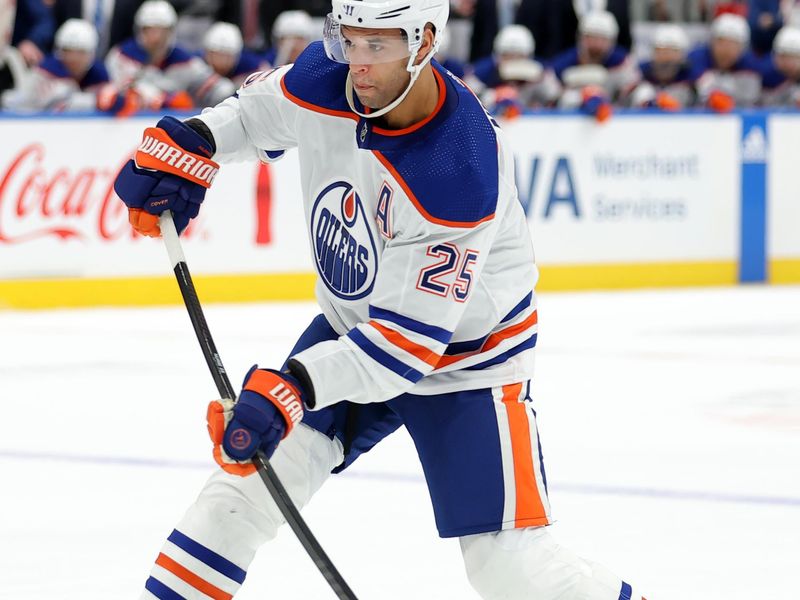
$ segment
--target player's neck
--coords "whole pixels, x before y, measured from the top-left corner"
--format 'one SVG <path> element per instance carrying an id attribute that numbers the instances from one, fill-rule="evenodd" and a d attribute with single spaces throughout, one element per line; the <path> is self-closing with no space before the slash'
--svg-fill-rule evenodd
<path id="1" fill-rule="evenodd" d="M 382 117 L 385 127 L 389 129 L 402 129 L 412 126 L 428 117 L 435 109 L 439 99 L 439 90 L 432 68 L 429 63 L 422 71 L 406 97 L 397 107 Z"/>

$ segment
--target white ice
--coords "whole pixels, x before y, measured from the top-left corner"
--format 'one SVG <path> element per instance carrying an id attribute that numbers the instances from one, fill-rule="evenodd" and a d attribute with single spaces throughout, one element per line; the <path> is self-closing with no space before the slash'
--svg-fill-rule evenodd
<path id="1" fill-rule="evenodd" d="M 649 600 L 776 599 L 800 598 L 800 287 L 746 287 L 721 289 L 542 295 L 535 399 L 558 540 L 579 553 L 603 563 L 646 593 Z M 154 309 L 0 312 L 0 596 L 9 600 L 108 600 L 136 598 L 163 541 L 213 468 L 204 422 L 205 406 L 216 394 L 183 307 Z M 361 599 L 467 600 L 475 597 L 465 580 L 457 541 L 438 539 L 420 468 L 408 436 L 402 429 L 357 462 L 347 474 L 332 478 L 304 512 L 310 526 Z M 311 303 L 208 306 L 205 310 L 218 347 L 236 385 L 252 362 L 277 366 L 316 309 Z M 286 527 L 276 541 L 258 553 L 238 600 L 323 599 L 334 597 Z"/>

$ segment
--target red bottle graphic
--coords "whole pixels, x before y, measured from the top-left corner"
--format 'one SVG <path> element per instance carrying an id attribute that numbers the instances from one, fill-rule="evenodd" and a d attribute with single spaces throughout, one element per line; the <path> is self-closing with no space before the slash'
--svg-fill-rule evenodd
<path id="1" fill-rule="evenodd" d="M 264 163 L 259 163 L 256 180 L 256 222 L 257 226 L 256 233 L 256 245 L 267 245 L 271 243 L 271 180 L 270 176 L 269 165 Z"/>

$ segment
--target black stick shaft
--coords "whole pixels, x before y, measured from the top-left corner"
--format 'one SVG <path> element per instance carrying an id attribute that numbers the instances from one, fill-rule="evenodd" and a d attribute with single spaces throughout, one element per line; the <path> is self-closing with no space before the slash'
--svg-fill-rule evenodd
<path id="1" fill-rule="evenodd" d="M 160 218 L 160 227 L 181 293 L 205 359 L 218 390 L 222 398 L 234 400 L 236 396 L 215 345 L 203 313 L 180 243 L 170 212 L 166 210 Z M 258 472 L 273 500 L 300 542 L 339 599 L 346 600 L 358 600 L 312 533 L 275 473 L 269 466 L 268 459 L 261 451 L 253 458 Z"/>

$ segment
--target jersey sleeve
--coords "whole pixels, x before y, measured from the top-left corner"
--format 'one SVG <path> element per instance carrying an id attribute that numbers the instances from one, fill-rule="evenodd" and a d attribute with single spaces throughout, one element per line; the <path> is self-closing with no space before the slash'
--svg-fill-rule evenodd
<path id="1" fill-rule="evenodd" d="M 258 149 L 274 152 L 289 149 L 297 145 L 295 124 L 299 107 L 285 97 L 281 83 L 285 74 L 292 68 L 288 65 L 279 69 L 255 73 L 250 76 L 236 94 L 212 108 L 204 110 L 199 117 L 208 126 L 214 137 L 217 149 L 214 159 L 220 162 L 231 162 L 256 158 Z"/>
<path id="2" fill-rule="evenodd" d="M 315 410 L 345 400 L 356 403 L 382 402 L 412 390 L 413 386 L 437 367 L 476 287 L 481 285 L 481 271 L 496 234 L 497 222 L 491 218 L 471 226 L 457 227 L 422 225 L 400 232 L 388 242 L 383 252 L 374 290 L 370 297 L 369 320 L 356 326 L 337 340 L 323 342 L 293 356 L 305 369 L 314 387 Z"/>

